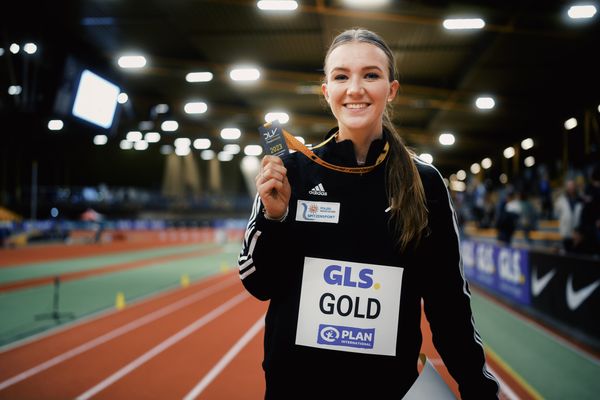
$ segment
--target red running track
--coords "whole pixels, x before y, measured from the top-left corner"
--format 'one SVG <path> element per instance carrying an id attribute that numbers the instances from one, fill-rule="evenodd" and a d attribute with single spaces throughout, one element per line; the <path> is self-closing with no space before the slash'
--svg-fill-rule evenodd
<path id="1" fill-rule="evenodd" d="M 131 305 L 121 311 L 109 312 L 97 318 L 79 323 L 45 336 L 0 352 L 0 399 L 22 399 L 87 398 L 116 399 L 127 398 L 170 399 L 194 398 L 211 399 L 261 399 L 264 395 L 264 379 L 261 367 L 263 330 L 262 321 L 268 303 L 262 303 L 248 295 L 234 272 L 207 278 L 184 289 L 177 289 Z M 455 391 L 456 387 L 432 347 L 428 326 L 424 321 L 424 351 Z"/>

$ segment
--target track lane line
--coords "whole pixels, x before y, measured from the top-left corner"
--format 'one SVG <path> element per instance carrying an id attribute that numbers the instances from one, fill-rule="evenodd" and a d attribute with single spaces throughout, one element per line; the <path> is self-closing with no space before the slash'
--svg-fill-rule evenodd
<path id="1" fill-rule="evenodd" d="M 115 329 L 59 355 L 24 371 L 6 380 L 0 382 L 0 391 L 63 362 L 109 341 L 156 320 L 171 313 L 206 297 L 228 287 L 238 283 L 238 279 L 220 282 L 201 291 L 184 298 L 176 302 L 128 323 L 119 328 Z"/>
<path id="2" fill-rule="evenodd" d="M 184 398 L 184 400 L 193 400 L 197 398 L 242 350 L 263 328 L 265 324 L 265 315 L 262 315 L 253 325 L 229 350 L 202 379 Z"/>
<path id="3" fill-rule="evenodd" d="M 249 295 L 245 290 L 218 307 L 214 309 L 183 329 L 168 338 L 147 352 L 85 392 L 76 397 L 77 400 L 87 400 L 122 378 L 165 350 L 174 345 L 194 332 L 218 317 L 244 300 L 249 299 Z"/>

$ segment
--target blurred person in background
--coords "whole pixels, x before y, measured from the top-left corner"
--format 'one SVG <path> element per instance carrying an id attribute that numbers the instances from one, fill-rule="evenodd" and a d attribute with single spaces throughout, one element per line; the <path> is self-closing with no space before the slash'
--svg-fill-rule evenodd
<path id="1" fill-rule="evenodd" d="M 526 190 L 525 191 L 520 192 L 520 216 L 518 226 L 523 232 L 524 238 L 527 244 L 531 245 L 532 241 L 531 236 L 531 231 L 536 229 L 538 221 L 539 215 L 538 211 L 530 199 L 529 195 Z"/>
<path id="2" fill-rule="evenodd" d="M 584 197 L 584 201 L 579 224 L 575 232 L 574 245 L 576 251 L 591 254 L 600 254 L 600 162 L 591 169 L 588 183 L 585 190 Z"/>
<path id="3" fill-rule="evenodd" d="M 565 183 L 564 192 L 559 195 L 554 205 L 554 213 L 559 222 L 559 232 L 562 243 L 562 250 L 568 252 L 573 252 L 575 229 L 580 223 L 583 206 L 583 202 L 577 191 L 575 180 L 569 179 Z"/>
<path id="4" fill-rule="evenodd" d="M 507 246 L 511 245 L 513 235 L 517 227 L 519 219 L 521 215 L 521 205 L 517 194 L 511 189 L 507 190 L 504 198 L 499 202 L 497 217 L 495 226 L 497 230 L 497 239 L 503 244 Z"/>
<path id="5" fill-rule="evenodd" d="M 321 166 L 299 152 L 280 157 L 264 156 L 256 182 L 257 194 L 239 260 L 240 276 L 246 289 L 258 299 L 270 301 L 265 321 L 264 360 L 267 399 L 305 398 L 402 398 L 418 376 L 417 362 L 422 340 L 420 328 L 422 299 L 436 348 L 458 384 L 462 399 L 497 399 L 498 383 L 487 370 L 481 341 L 475 329 L 470 304 L 469 287 L 462 274 L 460 249 L 454 209 L 441 175 L 433 166 L 422 161 L 406 148 L 390 120 L 387 109 L 399 89 L 393 52 L 377 34 L 363 29 L 344 31 L 335 38 L 325 57 L 323 93 L 339 125 L 326 135 L 330 140 L 315 149 L 316 156 L 332 164 L 349 168 L 369 168 L 363 173 L 347 173 Z"/>

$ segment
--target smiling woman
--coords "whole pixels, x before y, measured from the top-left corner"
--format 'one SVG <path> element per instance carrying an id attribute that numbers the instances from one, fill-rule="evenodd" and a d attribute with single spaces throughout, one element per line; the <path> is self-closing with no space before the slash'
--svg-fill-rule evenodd
<path id="1" fill-rule="evenodd" d="M 325 58 L 323 93 L 338 124 L 327 135 L 328 140 L 313 148 L 313 153 L 296 152 L 279 157 L 268 155 L 263 158 L 256 182 L 257 194 L 239 260 L 240 278 L 248 291 L 260 300 L 270 300 L 265 323 L 264 359 L 263 366 L 266 378 L 266 399 L 297 397 L 318 398 L 403 398 L 418 375 L 416 367 L 421 343 L 421 299 L 434 334 L 436 347 L 457 382 L 463 399 L 496 399 L 498 388 L 495 378 L 485 369 L 485 358 L 479 337 L 472 322 L 469 291 L 461 271 L 461 260 L 454 209 L 440 174 L 432 165 L 421 161 L 406 148 L 390 120 L 387 108 L 398 91 L 393 54 L 381 37 L 367 29 L 351 29 L 335 38 Z M 369 385 L 341 384 L 355 377 Z"/>

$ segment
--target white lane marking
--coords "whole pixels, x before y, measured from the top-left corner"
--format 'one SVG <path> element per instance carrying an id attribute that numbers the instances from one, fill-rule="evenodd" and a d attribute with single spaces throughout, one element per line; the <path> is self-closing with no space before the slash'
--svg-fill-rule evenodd
<path id="1" fill-rule="evenodd" d="M 262 315 L 255 323 L 230 349 L 204 377 L 184 398 L 184 400 L 195 400 L 225 368 L 240 352 L 262 329 L 265 323 L 264 321 L 265 315 Z"/>
<path id="2" fill-rule="evenodd" d="M 121 327 L 106 333 L 105 334 L 80 345 L 18 374 L 0 383 L 0 390 L 2 390 L 65 361 L 122 335 L 158 319 L 221 290 L 229 286 L 236 284 L 238 280 L 231 279 L 211 286 L 176 302 L 135 320 Z"/>
<path id="3" fill-rule="evenodd" d="M 156 346 L 139 357 L 105 379 L 76 398 L 78 400 L 87 400 L 108 387 L 165 350 L 174 345 L 205 325 L 218 317 L 242 301 L 249 297 L 248 293 L 244 291 L 235 296 L 203 316 L 175 334 L 171 336 Z"/>
<path id="4" fill-rule="evenodd" d="M 492 369 L 488 364 L 486 367 L 495 377 L 498 381 L 500 386 L 500 391 L 510 400 L 520 400 L 520 399 L 507 383 L 501 378 L 499 374 Z"/>

